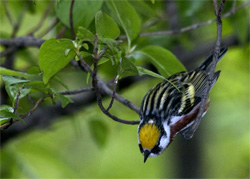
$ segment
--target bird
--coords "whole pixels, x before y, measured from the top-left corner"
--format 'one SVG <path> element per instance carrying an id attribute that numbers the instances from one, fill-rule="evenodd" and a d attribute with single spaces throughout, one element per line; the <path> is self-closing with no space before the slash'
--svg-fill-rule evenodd
<path id="1" fill-rule="evenodd" d="M 213 72 L 212 79 L 209 78 L 209 74 L 211 70 L 213 59 L 213 52 L 211 52 L 199 67 L 189 72 L 185 71 L 174 74 L 161 82 L 147 92 L 142 101 L 140 108 L 140 122 L 138 128 L 138 143 L 140 151 L 144 157 L 144 163 L 147 161 L 148 157 L 156 157 L 163 153 L 179 132 L 185 138 L 185 134 L 190 128 L 194 122 L 199 112 L 199 109 L 201 105 L 201 101 L 204 96 L 204 92 L 210 79 L 211 83 L 209 92 L 219 78 L 220 72 L 221 71 Z M 226 53 L 228 49 L 224 47 L 225 48 L 221 48 L 216 63 L 217 64 Z M 205 104 L 205 108 L 202 117 L 203 117 L 208 109 L 210 102 L 209 97 Z"/>

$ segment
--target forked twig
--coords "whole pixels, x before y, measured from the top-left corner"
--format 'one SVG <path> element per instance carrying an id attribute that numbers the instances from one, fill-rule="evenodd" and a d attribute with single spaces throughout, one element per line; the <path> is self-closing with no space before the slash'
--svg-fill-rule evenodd
<path id="1" fill-rule="evenodd" d="M 113 115 L 109 112 L 110 107 L 111 108 L 114 99 L 112 99 L 110 104 L 108 108 L 106 110 L 102 103 L 102 99 L 101 92 L 99 88 L 97 74 L 97 64 L 100 57 L 101 59 L 101 55 L 98 55 L 98 49 L 97 45 L 98 37 L 96 34 L 94 42 L 94 47 L 93 51 L 94 55 L 94 59 L 93 61 L 94 67 L 92 77 L 92 85 L 95 90 L 95 91 L 97 98 L 98 105 L 102 112 L 115 121 L 118 122 L 125 124 L 136 125 L 134 124 L 139 124 L 139 121 L 130 121 L 121 119 Z M 112 91 L 112 98 L 116 97 L 115 96 L 115 91 Z M 104 54 L 103 52 L 102 54 Z"/>

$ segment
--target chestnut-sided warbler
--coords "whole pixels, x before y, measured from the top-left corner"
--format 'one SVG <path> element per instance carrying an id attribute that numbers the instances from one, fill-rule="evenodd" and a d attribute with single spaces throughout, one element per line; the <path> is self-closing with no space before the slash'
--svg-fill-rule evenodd
<path id="1" fill-rule="evenodd" d="M 198 114 L 204 91 L 208 82 L 208 74 L 210 70 L 213 59 L 213 53 L 211 53 L 199 67 L 192 71 L 188 72 L 181 72 L 171 76 L 154 87 L 145 95 L 141 104 L 140 113 L 140 123 L 138 129 L 138 141 L 140 150 L 144 157 L 144 161 L 145 163 L 148 157 L 154 157 L 160 155 L 169 145 L 173 140 L 174 137 L 179 133 L 184 134 L 194 122 Z M 214 73 L 211 85 L 209 92 L 216 82 L 220 74 L 220 70 Z M 227 52 L 227 48 L 221 48 L 217 63 L 225 54 Z M 203 116 L 209 107 L 209 100 L 207 100 Z"/>

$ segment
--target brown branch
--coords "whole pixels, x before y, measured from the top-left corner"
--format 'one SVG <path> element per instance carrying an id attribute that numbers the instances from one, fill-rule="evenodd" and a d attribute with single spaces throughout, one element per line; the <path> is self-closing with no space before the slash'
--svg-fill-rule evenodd
<path id="1" fill-rule="evenodd" d="M 19 100 L 21 92 L 21 88 L 19 88 L 18 91 L 15 104 L 14 109 L 13 113 L 14 111 L 14 114 L 17 110 L 19 104 Z"/>
<path id="2" fill-rule="evenodd" d="M 67 29 L 67 27 L 65 25 L 61 30 L 56 36 L 57 39 L 61 38 Z"/>
<path id="3" fill-rule="evenodd" d="M 75 34 L 73 24 L 73 8 L 75 0 L 73 0 L 71 1 L 70 12 L 70 27 L 73 40 L 75 40 Z"/>
<path id="4" fill-rule="evenodd" d="M 123 97 L 116 93 L 115 95 L 115 99 L 126 106 L 133 110 L 139 114 L 139 107 L 131 102 L 127 99 L 123 98 Z M 98 81 L 98 86 L 100 90 L 103 94 L 107 94 L 107 95 L 111 96 L 113 95 L 113 91 L 97 76 L 96 77 Z M 79 65 L 82 70 L 85 71 L 90 72 L 91 78 L 93 75 L 93 71 L 90 67 L 81 56 L 79 52 L 76 52 L 76 54 L 80 60 L 81 64 Z M 103 50 L 98 56 L 98 58 L 101 58 L 100 54 L 105 51 Z"/>
<path id="5" fill-rule="evenodd" d="M 49 97 L 47 96 L 43 97 L 42 97 L 39 99 L 38 100 L 33 107 L 29 112 L 21 116 L 21 118 L 29 117 L 36 109 L 37 111 L 37 109 L 39 106 L 43 101 L 46 97 Z"/>
<path id="6" fill-rule="evenodd" d="M 119 74 L 118 76 L 117 74 L 113 81 L 113 93 L 112 94 L 110 103 L 107 109 L 105 110 L 109 111 L 111 108 L 113 104 L 116 92 L 116 88 L 118 83 Z"/>
<path id="7" fill-rule="evenodd" d="M 182 28 L 177 30 L 169 30 L 165 31 L 151 32 L 140 33 L 139 36 L 149 36 L 166 35 L 170 35 L 183 33 L 189 31 L 194 30 L 201 27 L 205 26 L 217 21 L 217 19 L 216 18 L 207 21 L 195 24 L 185 27 Z M 234 14 L 236 12 L 244 8 L 249 5 L 250 5 L 250 1 L 248 1 L 240 6 L 234 9 L 233 9 L 221 16 L 221 18 L 225 18 L 230 16 Z M 119 36 L 119 38 L 117 39 L 123 40 L 127 38 L 126 36 Z"/>
<path id="8" fill-rule="evenodd" d="M 102 112 L 113 120 L 120 123 L 133 125 L 138 124 L 139 124 L 139 121 L 129 121 L 121 119 L 113 115 L 107 110 L 109 110 L 109 106 L 106 110 L 102 103 L 102 98 L 100 88 L 102 86 L 99 86 L 99 81 L 101 81 L 97 76 L 97 64 L 100 57 L 101 59 L 101 55 L 98 55 L 98 49 L 97 45 L 98 37 L 96 34 L 94 42 L 94 47 L 93 51 L 94 55 L 93 63 L 94 67 L 92 74 L 92 85 L 95 91 L 97 99 L 97 102 L 99 107 L 102 111 Z M 103 88 L 107 87 L 106 84 L 102 83 L 101 82 Z M 112 94 L 112 96 L 115 96 L 113 91 L 111 90 L 109 88 L 109 92 L 110 90 Z M 112 99 L 111 102 L 111 106 L 113 102 L 113 100 Z M 104 54 L 103 52 L 102 54 Z"/>
<path id="9" fill-rule="evenodd" d="M 218 0 L 213 0 L 214 9 L 215 11 L 215 15 L 217 19 L 217 37 L 214 52 L 213 56 L 213 60 L 211 64 L 211 67 L 208 73 L 208 80 L 204 91 L 201 99 L 199 112 L 195 120 L 193 125 L 190 128 L 184 135 L 186 139 L 191 139 L 193 136 L 199 125 L 203 114 L 205 110 L 205 108 L 209 93 L 210 88 L 211 90 L 212 82 L 214 77 L 214 73 L 216 65 L 217 60 L 218 62 L 218 58 L 220 51 L 221 42 L 222 36 L 222 26 L 221 13 L 224 7 L 225 0 L 222 0 L 222 1 L 219 7 L 217 1 Z"/>
<path id="10" fill-rule="evenodd" d="M 65 95 L 73 95 L 86 92 L 93 91 L 94 90 L 93 87 L 86 87 L 88 88 L 83 88 L 69 91 L 65 91 L 59 92 L 60 94 Z"/>
<path id="11" fill-rule="evenodd" d="M 0 45 L 5 46 L 14 46 L 19 48 L 20 46 L 20 48 L 27 47 L 40 47 L 45 40 L 42 40 L 42 39 L 29 36 L 22 36 L 17 38 L 11 39 L 0 39 Z"/>

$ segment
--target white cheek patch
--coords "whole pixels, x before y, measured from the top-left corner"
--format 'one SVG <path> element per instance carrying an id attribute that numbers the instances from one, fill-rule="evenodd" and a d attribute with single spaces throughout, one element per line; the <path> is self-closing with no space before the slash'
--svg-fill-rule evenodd
<path id="1" fill-rule="evenodd" d="M 149 157 L 155 157 L 159 155 L 153 154 L 155 153 L 150 153 Z"/>
<path id="2" fill-rule="evenodd" d="M 163 125 L 164 129 L 166 133 L 166 137 L 165 135 L 162 136 L 160 140 L 160 145 L 158 146 L 164 150 L 161 151 L 164 151 L 168 145 L 170 141 L 170 126 L 166 123 L 168 122 L 164 122 Z"/>
<path id="3" fill-rule="evenodd" d="M 161 137 L 163 138 L 161 138 L 159 147 L 163 149 L 164 150 L 166 148 L 169 143 L 169 137 L 163 136 Z"/>

